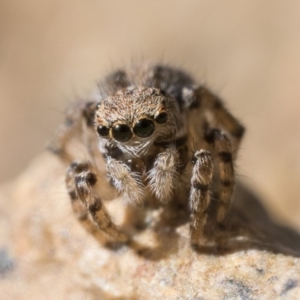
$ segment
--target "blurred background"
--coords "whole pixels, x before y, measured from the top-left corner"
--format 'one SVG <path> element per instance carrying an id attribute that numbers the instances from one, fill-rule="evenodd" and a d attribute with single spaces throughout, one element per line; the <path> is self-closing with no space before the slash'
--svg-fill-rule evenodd
<path id="1" fill-rule="evenodd" d="M 247 134 L 242 146 L 237 164 L 239 179 L 245 182 L 259 196 L 277 219 L 300 230 L 300 181 L 300 2 L 296 0 L 285 1 L 269 0 L 240 1 L 192 0 L 187 1 L 171 0 L 142 1 L 138 0 L 114 1 L 90 0 L 81 1 L 67 0 L 9 0 L 0 0 L 0 181 L 5 182 L 17 176 L 45 147 L 64 117 L 63 111 L 68 102 L 78 97 L 84 97 L 95 87 L 96 81 L 111 70 L 135 60 L 163 61 L 187 69 L 201 82 L 205 83 L 226 100 L 227 106 L 247 127 Z"/>

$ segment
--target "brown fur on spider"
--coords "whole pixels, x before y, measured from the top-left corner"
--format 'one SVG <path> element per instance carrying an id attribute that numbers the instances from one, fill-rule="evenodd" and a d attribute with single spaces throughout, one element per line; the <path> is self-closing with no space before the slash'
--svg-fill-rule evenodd
<path id="1" fill-rule="evenodd" d="M 106 163 L 106 173 L 113 186 L 132 205 L 142 205 L 149 197 L 163 204 L 174 201 L 177 195 L 187 194 L 189 205 L 191 246 L 198 246 L 204 231 L 213 183 L 217 177 L 218 205 L 216 218 L 218 223 L 223 222 L 229 209 L 235 183 L 234 160 L 245 128 L 225 109 L 221 100 L 203 85 L 199 85 L 185 72 L 168 66 L 144 64 L 140 66 L 116 71 L 105 78 L 101 83 L 97 101 L 77 104 L 69 109 L 66 120 L 59 130 L 56 138 L 49 148 L 63 160 L 69 164 L 66 180 L 67 187 L 74 210 L 85 227 L 94 234 L 100 230 L 119 242 L 128 242 L 131 238 L 115 225 L 94 188 L 97 178 L 95 170 L 96 165 L 85 162 L 78 163 L 66 150 L 70 140 L 80 129 L 84 136 L 84 140 L 91 157 L 97 151 L 101 151 Z M 190 145 L 197 145 L 198 149 L 190 149 Z M 97 149 L 90 146 L 97 141 Z"/>

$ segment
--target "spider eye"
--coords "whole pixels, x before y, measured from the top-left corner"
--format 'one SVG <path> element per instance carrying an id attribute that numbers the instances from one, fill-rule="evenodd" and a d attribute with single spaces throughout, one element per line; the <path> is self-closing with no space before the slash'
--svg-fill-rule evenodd
<path id="1" fill-rule="evenodd" d="M 124 142 L 128 141 L 132 137 L 132 133 L 129 126 L 128 126 L 124 124 L 118 124 L 112 128 L 112 134 L 115 139 L 116 140 L 120 142 Z"/>
<path id="2" fill-rule="evenodd" d="M 133 130 L 136 135 L 143 138 L 151 136 L 153 134 L 155 127 L 154 123 L 151 120 L 147 119 L 140 119 L 135 125 Z"/>
<path id="3" fill-rule="evenodd" d="M 100 136 L 107 136 L 109 133 L 109 128 L 105 126 L 101 125 L 97 127 L 97 131 Z"/>
<path id="4" fill-rule="evenodd" d="M 158 114 L 155 118 L 156 122 L 160 124 L 166 123 L 167 119 L 168 121 L 168 116 L 166 112 L 162 112 Z"/>

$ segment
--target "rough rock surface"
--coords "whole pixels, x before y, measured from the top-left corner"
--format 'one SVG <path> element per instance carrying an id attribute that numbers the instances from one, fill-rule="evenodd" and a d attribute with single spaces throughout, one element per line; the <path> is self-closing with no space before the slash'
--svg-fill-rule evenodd
<path id="1" fill-rule="evenodd" d="M 29 168 L 17 179 L 9 185 L 2 186 L 0 194 L 0 299 L 7 299 L 175 299 L 300 299 L 300 235 L 291 229 L 277 225 L 270 218 L 256 197 L 240 184 L 237 189 L 234 203 L 226 226 L 222 229 L 214 229 L 210 234 L 221 241 L 219 246 L 212 245 L 199 251 L 192 250 L 189 245 L 187 215 L 183 209 L 174 209 L 162 215 L 165 210 L 149 211 L 145 228 L 139 230 L 126 225 L 134 235 L 134 244 L 130 247 L 124 246 L 113 249 L 103 246 L 83 229 L 72 213 L 71 206 L 64 187 L 64 170 L 57 160 L 49 154 L 44 154 L 33 162 Z M 107 202 L 110 210 L 120 212 L 116 219 L 123 218 L 125 223 L 131 223 L 124 216 L 125 205 L 119 200 Z"/>

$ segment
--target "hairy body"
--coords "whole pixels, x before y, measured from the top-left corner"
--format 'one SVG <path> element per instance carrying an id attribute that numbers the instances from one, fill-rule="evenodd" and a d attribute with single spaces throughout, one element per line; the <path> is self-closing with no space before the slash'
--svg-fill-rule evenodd
<path id="1" fill-rule="evenodd" d="M 101 151 L 106 163 L 106 173 L 112 184 L 130 204 L 139 205 L 151 200 L 164 204 L 174 200 L 176 195 L 188 195 L 190 220 L 191 245 L 198 246 L 207 218 L 207 210 L 210 202 L 212 183 L 218 181 L 218 204 L 217 223 L 223 222 L 230 205 L 234 186 L 234 159 L 245 128 L 224 107 L 222 101 L 205 87 L 196 83 L 189 75 L 182 71 L 168 66 L 144 64 L 140 66 L 116 71 L 108 76 L 99 84 L 100 88 L 97 101 L 77 104 L 70 109 L 65 122 L 58 132 L 57 139 L 50 145 L 50 149 L 60 156 L 62 160 L 70 164 L 67 174 L 67 186 L 75 211 L 80 210 L 80 219 L 91 232 L 101 230 L 116 240 L 126 243 L 130 238 L 114 224 L 93 187 L 97 179 L 92 165 L 85 162 L 74 163 L 74 159 L 65 149 L 71 137 L 83 126 L 84 139 L 91 156 L 95 156 L 95 151 Z M 197 149 L 190 147 L 195 144 Z M 92 146 L 96 142 L 97 148 Z"/>

